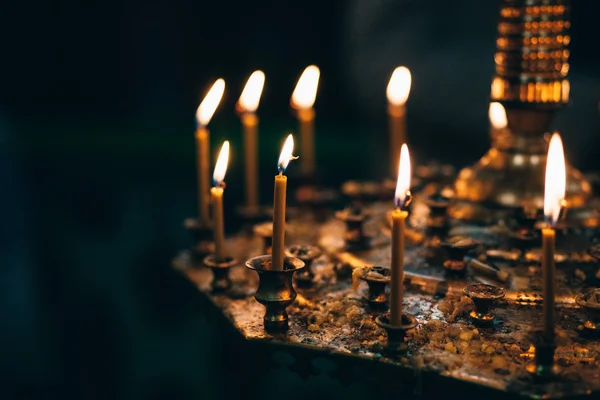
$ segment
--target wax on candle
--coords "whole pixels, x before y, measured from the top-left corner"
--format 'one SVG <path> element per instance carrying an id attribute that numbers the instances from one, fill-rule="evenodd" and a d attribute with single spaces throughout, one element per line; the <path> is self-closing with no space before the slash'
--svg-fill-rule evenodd
<path id="1" fill-rule="evenodd" d="M 209 205 L 209 172 L 210 154 L 209 132 L 206 126 L 210 121 L 222 97 L 225 87 L 225 83 L 223 79 L 218 79 L 212 86 L 199 106 L 196 113 L 197 128 L 196 133 L 197 168 L 198 172 L 198 191 L 199 213 L 199 221 L 201 225 L 206 226 L 210 224 Z"/>
<path id="2" fill-rule="evenodd" d="M 275 176 L 273 214 L 273 229 L 272 252 L 272 269 L 277 270 L 283 270 L 284 253 L 286 202 L 286 194 L 287 178 L 284 174 L 288 164 L 292 157 L 294 145 L 293 136 L 290 134 L 287 138 L 279 157 L 278 165 L 279 174 Z"/>
<path id="3" fill-rule="evenodd" d="M 238 110 L 241 114 L 241 119 L 244 132 L 245 166 L 245 179 L 246 183 L 245 187 L 246 201 L 246 205 L 250 208 L 256 209 L 259 205 L 258 186 L 258 124 L 259 120 L 255 113 L 258 107 L 265 80 L 265 76 L 263 72 L 259 70 L 253 72 L 249 78 L 243 90 L 237 105 Z"/>
<path id="4" fill-rule="evenodd" d="M 215 252 L 217 260 L 224 261 L 226 257 L 224 233 L 224 220 L 223 205 L 224 179 L 227 168 L 229 153 L 229 142 L 225 141 L 221 149 L 213 174 L 214 186 L 210 191 L 212 199 L 213 209 L 213 228 L 215 247 Z"/>
<path id="5" fill-rule="evenodd" d="M 555 314 L 555 288 L 556 284 L 555 279 L 555 232 L 554 227 L 560 216 L 563 201 L 565 196 L 566 184 L 566 175 L 564 154 L 562 142 L 560 136 L 555 133 L 551 139 L 548 151 L 545 178 L 544 209 L 544 216 L 549 225 L 542 229 L 542 267 L 543 289 L 543 334 L 545 339 L 550 343 L 554 342 Z"/>
<path id="6" fill-rule="evenodd" d="M 305 69 L 300 77 L 292 95 L 291 102 L 292 107 L 297 110 L 297 115 L 299 123 L 300 138 L 302 153 L 302 163 L 301 161 L 302 172 L 307 175 L 313 174 L 315 169 L 314 142 L 314 123 L 315 113 L 313 107 L 315 101 L 320 75 L 320 71 L 318 67 L 314 65 L 310 65 Z"/>
<path id="7" fill-rule="evenodd" d="M 404 264 L 404 250 L 405 222 L 409 212 L 402 210 L 410 199 L 410 179 L 411 173 L 410 158 L 407 145 L 403 144 L 401 148 L 398 171 L 398 176 L 395 196 L 396 208 L 392 213 L 392 232 L 391 255 L 391 273 L 390 296 L 390 321 L 391 325 L 396 326 L 402 325 L 402 315 Z"/>
<path id="8" fill-rule="evenodd" d="M 406 109 L 405 104 L 408 98 L 411 86 L 411 75 L 408 68 L 402 66 L 396 68 L 393 72 L 388 84 L 386 92 L 388 101 L 389 133 L 390 137 L 390 172 L 393 178 L 398 171 L 398 157 L 402 144 L 406 143 Z"/>

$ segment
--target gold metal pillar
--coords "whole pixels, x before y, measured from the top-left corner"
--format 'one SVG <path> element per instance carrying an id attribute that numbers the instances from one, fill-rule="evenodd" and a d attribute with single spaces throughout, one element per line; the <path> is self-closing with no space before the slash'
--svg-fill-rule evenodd
<path id="1" fill-rule="evenodd" d="M 544 182 L 547 147 L 546 134 L 555 112 L 568 103 L 570 86 L 567 79 L 570 35 L 569 0 L 501 0 L 495 58 L 496 72 L 491 85 L 491 101 L 501 102 L 506 109 L 508 126 L 493 137 L 491 149 L 474 165 L 463 169 L 455 182 L 455 194 L 458 199 L 498 206 L 514 207 L 543 208 Z M 591 186 L 579 171 L 568 165 L 567 170 L 567 199 L 570 209 L 584 206 L 591 196 Z"/>

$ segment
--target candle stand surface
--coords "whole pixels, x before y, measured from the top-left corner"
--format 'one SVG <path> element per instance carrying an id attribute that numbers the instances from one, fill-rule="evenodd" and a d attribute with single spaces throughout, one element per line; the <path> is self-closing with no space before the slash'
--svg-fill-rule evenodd
<path id="1" fill-rule="evenodd" d="M 196 285 L 206 302 L 206 308 L 229 334 L 225 350 L 247 360 L 240 365 L 240 375 L 251 386 L 257 375 L 283 364 L 304 379 L 324 373 L 344 385 L 361 382 L 372 386 L 373 392 L 390 395 L 402 393 L 425 397 L 450 393 L 511 398 L 591 398 L 600 395 L 600 343 L 588 327 L 596 321 L 596 304 L 588 305 L 595 297 L 576 298 L 598 285 L 599 262 L 588 253 L 598 229 L 564 224 L 557 228 L 556 279 L 556 337 L 552 369 L 560 373 L 543 381 L 529 373 L 527 367 L 543 349 L 536 349 L 532 334 L 542 326 L 542 281 L 539 264 L 539 243 L 517 249 L 513 233 L 522 227 L 521 215 L 513 209 L 496 209 L 485 211 L 489 224 L 475 224 L 455 218 L 445 220 L 447 235 L 442 237 L 432 233 L 428 198 L 452 185 L 452 177 L 424 182 L 416 192 L 406 230 L 404 313 L 415 317 L 406 329 L 403 353 L 388 352 L 388 336 L 381 321 L 387 309 L 370 306 L 366 278 L 371 267 L 390 266 L 390 200 L 365 202 L 364 234 L 372 238 L 369 246 L 358 251 L 344 242 L 347 225 L 331 211 L 324 221 L 308 212 L 289 219 L 286 228 L 286 246 L 317 245 L 323 253 L 311 260 L 311 286 L 294 284 L 297 297 L 287 308 L 289 329 L 269 333 L 264 327 L 265 308 L 254 297 L 259 284 L 258 274 L 240 264 L 230 269 L 231 288 L 225 293 L 212 292 L 212 271 L 192 265 L 184 254 L 175 259 L 173 265 Z M 263 254 L 263 238 L 242 232 L 229 238 L 227 247 L 235 250 L 231 256 L 239 260 L 248 260 Z M 466 260 L 477 259 L 479 263 L 465 262 L 465 271 L 458 275 L 443 266 L 449 258 L 447 243 L 469 243 Z M 318 366 L 323 359 L 327 360 L 327 368 Z M 492 319 L 482 324 L 476 317 Z M 491 286 L 467 286 L 480 283 Z"/>

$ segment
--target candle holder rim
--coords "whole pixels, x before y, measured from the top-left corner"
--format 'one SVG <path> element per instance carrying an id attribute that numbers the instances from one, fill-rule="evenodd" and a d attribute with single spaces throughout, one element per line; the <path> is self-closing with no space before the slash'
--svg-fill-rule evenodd
<path id="1" fill-rule="evenodd" d="M 375 321 L 378 326 L 386 330 L 395 331 L 405 331 L 413 329 L 417 326 L 418 322 L 415 317 L 407 313 L 403 313 L 401 319 L 403 323 L 399 326 L 395 326 L 391 324 L 389 320 L 390 318 L 388 314 L 382 314 L 376 317 Z"/>
<path id="2" fill-rule="evenodd" d="M 286 257 L 294 258 L 298 258 L 306 263 L 306 261 L 316 259 L 322 255 L 322 250 L 318 246 L 306 244 L 297 244 L 285 248 L 284 253 Z M 294 249 L 307 249 L 306 253 L 302 255 L 294 254 Z"/>
<path id="3" fill-rule="evenodd" d="M 456 246 L 456 244 L 451 242 L 445 241 L 440 242 L 440 246 L 445 249 L 451 250 L 464 251 L 469 251 L 475 249 L 478 245 L 479 247 L 480 242 L 474 239 L 469 237 L 466 237 L 463 239 L 467 239 L 471 242 L 467 245 Z"/>
<path id="4" fill-rule="evenodd" d="M 305 263 L 299 258 L 295 257 L 291 257 L 285 256 L 284 261 L 283 270 L 278 270 L 268 269 L 265 265 L 271 265 L 272 259 L 272 255 L 260 255 L 262 256 L 257 256 L 250 259 L 245 262 L 245 266 L 249 269 L 262 273 L 292 273 L 301 269 L 305 267 Z"/>
<path id="5" fill-rule="evenodd" d="M 226 256 L 224 260 L 219 260 L 215 254 L 210 254 L 203 259 L 203 263 L 206 267 L 211 268 L 217 268 L 226 269 L 230 268 L 239 264 L 239 261 L 234 257 L 230 256 Z"/>
<path id="6" fill-rule="evenodd" d="M 374 282 L 389 283 L 391 279 L 391 269 L 383 266 L 376 265 L 369 268 L 364 269 L 363 273 L 360 277 L 360 279 L 366 282 Z M 381 275 L 381 278 L 370 276 L 369 275 L 370 272 L 373 272 L 377 274 Z M 379 271 L 385 271 L 385 274 L 379 273 Z M 374 268 L 377 268 L 377 270 L 373 271 Z"/>
<path id="7" fill-rule="evenodd" d="M 463 294 L 468 297 L 472 299 L 479 300 L 498 300 L 504 298 L 506 293 L 505 289 L 498 286 L 480 283 L 475 283 L 467 285 L 463 289 Z M 483 288 L 488 289 L 494 293 L 485 294 L 485 292 L 477 291 L 478 288 Z"/>
<path id="8" fill-rule="evenodd" d="M 595 288 L 593 289 L 588 291 L 584 293 L 581 293 L 575 297 L 576 304 L 585 309 L 594 310 L 600 310 L 600 302 L 594 303 L 588 302 L 588 298 L 594 293 L 600 294 L 600 288 Z"/>

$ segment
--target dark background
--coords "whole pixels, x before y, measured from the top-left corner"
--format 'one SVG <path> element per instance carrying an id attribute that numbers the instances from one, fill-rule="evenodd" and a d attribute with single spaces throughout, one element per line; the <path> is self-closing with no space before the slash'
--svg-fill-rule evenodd
<path id="1" fill-rule="evenodd" d="M 232 141 L 232 160 L 227 178 L 226 212 L 231 214 L 243 188 L 239 121 L 232 110 L 243 85 L 253 69 L 263 69 L 267 80 L 259 111 L 261 119 L 261 176 L 270 178 L 284 133 L 295 129 L 295 121 L 289 110 L 289 97 L 303 68 L 312 62 L 322 69 L 317 103 L 317 162 L 324 181 L 337 185 L 347 178 L 376 178 L 386 171 L 387 142 L 385 86 L 395 65 L 408 65 L 414 79 L 407 107 L 410 141 L 414 154 L 463 166 L 478 159 L 489 145 L 487 111 L 493 64 L 497 2 L 476 0 L 418 0 L 163 2 L 110 1 L 40 1 L 3 3 L 0 21 L 2 48 L 0 99 L 0 170 L 2 226 L 0 265 L 0 368 L 6 384 L 0 385 L 0 398 L 194 399 L 218 397 L 218 385 L 233 383 L 211 366 L 221 357 L 217 347 L 209 345 L 219 334 L 203 314 L 195 288 L 170 269 L 170 259 L 191 241 L 181 222 L 195 213 L 194 111 L 209 86 L 219 76 L 226 80 L 226 94 L 211 124 L 213 151 L 226 138 Z M 570 162 L 585 170 L 598 168 L 600 65 L 598 51 L 597 2 L 576 0 L 572 15 L 571 103 L 557 118 L 553 127 L 561 131 Z M 294 398 L 367 395 L 359 384 L 346 388 L 320 375 L 304 383 L 282 369 L 269 375 L 282 387 L 294 387 Z M 270 199 L 269 181 L 264 177 L 261 192 L 264 200 Z"/>

